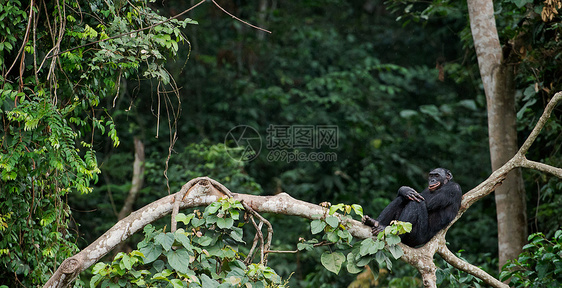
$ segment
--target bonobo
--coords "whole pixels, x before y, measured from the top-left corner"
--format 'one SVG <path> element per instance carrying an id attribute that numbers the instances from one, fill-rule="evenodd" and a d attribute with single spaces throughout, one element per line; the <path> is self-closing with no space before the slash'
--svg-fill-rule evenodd
<path id="1" fill-rule="evenodd" d="M 429 179 L 428 188 L 419 193 L 410 187 L 402 186 L 398 191 L 398 195 L 380 214 L 376 220 L 366 215 L 363 217 L 362 222 L 367 225 L 372 227 L 372 233 L 375 235 L 384 230 L 387 225 L 393 220 L 397 220 L 412 223 L 412 232 L 401 235 L 402 242 L 407 245 L 413 247 L 427 243 L 430 239 L 449 224 L 454 219 L 461 205 L 462 192 L 460 186 L 451 180 L 453 176 L 449 170 L 442 168 L 437 168 L 430 172 L 428 177 Z"/>

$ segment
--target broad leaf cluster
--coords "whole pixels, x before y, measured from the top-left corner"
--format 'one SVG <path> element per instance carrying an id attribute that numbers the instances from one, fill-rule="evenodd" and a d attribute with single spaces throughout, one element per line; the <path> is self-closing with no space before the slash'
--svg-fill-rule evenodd
<path id="1" fill-rule="evenodd" d="M 150 224 L 144 228 L 145 239 L 138 243 L 138 249 L 128 254 L 121 253 L 117 255 L 111 264 L 101 263 L 96 264 L 93 270 L 94 275 L 91 280 L 91 287 L 122 287 L 120 283 L 126 283 L 124 287 L 186 287 L 247 287 L 276 287 L 281 285 L 281 279 L 274 270 L 260 263 L 243 263 L 244 256 L 238 248 L 239 243 L 244 245 L 242 225 L 239 221 L 242 205 L 231 198 L 224 198 L 206 207 L 203 213 L 197 210 L 188 214 L 179 213 L 176 219 L 179 223 L 183 223 L 185 227 L 173 232 L 165 232 L 161 229 L 157 230 Z"/>

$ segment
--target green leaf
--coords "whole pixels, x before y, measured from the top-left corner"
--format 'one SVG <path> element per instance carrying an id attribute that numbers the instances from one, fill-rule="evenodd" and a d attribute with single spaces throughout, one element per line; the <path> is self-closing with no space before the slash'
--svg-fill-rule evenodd
<path id="1" fill-rule="evenodd" d="M 459 104 L 464 107 L 470 110 L 474 111 L 478 111 L 478 108 L 475 101 L 472 99 L 467 99 L 459 101 Z"/>
<path id="2" fill-rule="evenodd" d="M 154 262 L 152 266 L 156 271 L 161 272 L 163 271 L 166 266 L 165 262 L 161 260 L 158 260 Z"/>
<path id="3" fill-rule="evenodd" d="M 158 259 L 162 253 L 162 247 L 159 245 L 155 245 L 151 243 L 150 244 L 144 247 L 139 249 L 139 250 L 144 256 L 143 262 L 146 264 L 150 263 Z"/>
<path id="4" fill-rule="evenodd" d="M 199 227 L 204 224 L 205 224 L 206 220 L 204 219 L 194 218 L 191 221 L 191 225 L 192 223 L 193 227 Z"/>
<path id="5" fill-rule="evenodd" d="M 102 275 L 95 275 L 91 278 L 90 283 L 90 287 L 97 287 L 100 282 L 101 281 L 105 279 L 106 278 Z"/>
<path id="6" fill-rule="evenodd" d="M 189 222 L 196 216 L 193 214 L 186 215 L 183 213 L 178 213 L 176 216 L 176 222 L 181 222 L 185 225 L 189 225 Z"/>
<path id="7" fill-rule="evenodd" d="M 361 245 L 359 250 L 359 254 L 362 256 L 370 255 L 376 253 L 377 250 L 374 250 L 374 253 L 371 253 L 375 246 L 375 241 L 371 238 L 367 238 L 361 242 Z"/>
<path id="8" fill-rule="evenodd" d="M 216 215 L 210 215 L 206 217 L 205 216 L 206 224 L 216 224 L 217 221 L 219 217 Z"/>
<path id="9" fill-rule="evenodd" d="M 391 245 L 393 246 L 389 246 L 389 250 L 394 258 L 397 259 L 398 259 L 404 255 L 404 253 L 401 247 L 397 245 Z"/>
<path id="10" fill-rule="evenodd" d="M 174 234 L 172 233 L 162 233 L 153 238 L 154 239 L 156 244 L 160 244 L 164 249 L 164 250 L 169 251 L 171 248 L 174 242 Z"/>
<path id="11" fill-rule="evenodd" d="M 165 269 L 160 272 L 153 275 L 152 279 L 165 280 L 168 276 L 172 275 L 173 271 L 169 269 Z"/>
<path id="12" fill-rule="evenodd" d="M 330 206 L 329 211 L 329 215 L 333 215 L 336 211 L 341 210 L 343 209 L 344 205 L 345 204 L 336 204 L 338 205 L 334 205 Z"/>
<path id="13" fill-rule="evenodd" d="M 317 234 L 323 231 L 326 226 L 326 223 L 323 221 L 319 219 L 318 219 L 311 222 L 311 233 L 313 234 Z"/>
<path id="14" fill-rule="evenodd" d="M 363 215 L 363 209 L 361 205 L 356 204 L 352 204 L 351 206 L 353 209 L 355 213 L 356 214 L 361 217 L 363 217 L 364 213 Z"/>
<path id="15" fill-rule="evenodd" d="M 194 239 L 194 243 L 195 242 L 202 246 L 207 246 L 211 244 L 213 240 L 211 237 L 207 236 L 204 235 L 204 236 L 197 238 Z"/>
<path id="16" fill-rule="evenodd" d="M 337 230 L 337 235 L 343 240 L 347 240 L 347 242 L 350 242 L 353 238 L 353 237 L 349 231 L 345 230 Z"/>
<path id="17" fill-rule="evenodd" d="M 232 210 L 228 212 L 230 213 L 232 219 L 237 220 L 239 220 L 239 216 L 240 212 L 236 210 Z"/>
<path id="18" fill-rule="evenodd" d="M 174 233 L 175 235 L 175 240 L 182 244 L 182 246 L 188 250 L 189 251 L 193 250 L 193 245 L 192 247 L 191 242 L 183 230 L 178 230 Z"/>
<path id="19" fill-rule="evenodd" d="M 332 232 L 327 232 L 325 235 L 328 241 L 335 243 L 339 241 L 340 239 L 336 231 L 330 231 Z"/>
<path id="20" fill-rule="evenodd" d="M 378 251 L 375 255 L 375 259 L 377 262 L 379 266 L 383 265 L 383 264 L 388 258 L 383 251 Z"/>
<path id="21" fill-rule="evenodd" d="M 414 110 L 409 110 L 408 109 L 400 111 L 400 117 L 405 118 L 409 118 L 417 115 L 418 113 L 418 112 Z"/>
<path id="22" fill-rule="evenodd" d="M 325 220 L 327 224 L 331 226 L 333 228 L 337 228 L 339 224 L 340 221 L 338 217 L 329 215 L 331 216 L 327 216 Z"/>
<path id="23" fill-rule="evenodd" d="M 183 282 L 179 279 L 173 279 L 171 280 L 170 281 L 170 282 L 173 286 L 175 288 L 182 288 L 184 287 Z"/>
<path id="24" fill-rule="evenodd" d="M 134 263 L 133 259 L 130 255 L 126 254 L 125 254 L 121 260 L 121 262 L 123 265 L 127 270 L 131 270 Z"/>
<path id="25" fill-rule="evenodd" d="M 376 249 L 381 250 L 383 250 L 385 246 L 385 245 L 384 241 L 380 240 L 376 240 L 375 243 Z"/>
<path id="26" fill-rule="evenodd" d="M 424 105 L 420 106 L 420 112 L 431 116 L 436 117 L 440 114 L 439 111 L 438 107 L 436 105 L 430 104 L 432 105 Z"/>
<path id="27" fill-rule="evenodd" d="M 170 265 L 176 270 L 182 273 L 187 273 L 190 271 L 189 266 L 189 261 L 190 257 L 189 253 L 185 250 L 184 249 L 180 249 L 176 251 L 171 251 L 166 254 L 166 256 L 168 260 Z"/>
<path id="28" fill-rule="evenodd" d="M 237 227 L 233 227 L 231 232 L 230 235 L 235 241 L 240 242 L 245 244 L 246 243 L 243 239 L 243 229 Z"/>
<path id="29" fill-rule="evenodd" d="M 562 237 L 562 230 L 557 230 L 555 233 L 554 239 L 558 239 Z"/>
<path id="30" fill-rule="evenodd" d="M 92 273 L 95 274 L 101 274 L 102 272 L 108 265 L 102 262 L 99 262 L 95 264 L 92 270 Z"/>
<path id="31" fill-rule="evenodd" d="M 297 244 L 297 249 L 300 251 L 304 250 L 311 251 L 314 247 L 313 248 L 313 244 L 308 243 L 304 242 L 305 243 L 301 242 Z"/>
<path id="32" fill-rule="evenodd" d="M 232 227 L 234 222 L 232 218 L 218 218 L 217 221 L 217 226 L 222 229 L 227 229 Z"/>
<path id="33" fill-rule="evenodd" d="M 331 272 L 336 273 L 334 274 L 338 275 L 342 265 L 345 260 L 345 256 L 340 252 L 335 252 L 331 253 L 327 251 L 322 254 L 321 258 L 321 262 L 324 267 Z"/>
<path id="34" fill-rule="evenodd" d="M 354 254 L 350 252 L 347 256 L 347 263 L 346 267 L 348 272 L 352 274 L 356 274 L 362 271 L 362 269 L 358 267 L 355 260 L 355 256 Z"/>
<path id="35" fill-rule="evenodd" d="M 395 245 L 401 242 L 401 238 L 399 236 L 390 234 L 391 235 L 387 235 L 386 239 L 386 243 L 390 246 Z"/>
<path id="36" fill-rule="evenodd" d="M 215 281 L 210 278 L 205 274 L 202 274 L 200 278 L 201 280 L 201 286 L 207 288 L 215 288 L 219 286 L 219 284 Z"/>

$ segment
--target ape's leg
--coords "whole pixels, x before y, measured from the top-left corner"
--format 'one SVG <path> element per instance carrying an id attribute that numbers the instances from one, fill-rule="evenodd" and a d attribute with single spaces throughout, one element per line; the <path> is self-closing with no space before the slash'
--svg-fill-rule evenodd
<path id="1" fill-rule="evenodd" d="M 404 222 L 410 222 L 412 225 L 412 232 L 402 235 L 402 242 L 407 245 L 413 247 L 427 242 L 430 239 L 427 239 L 429 234 L 428 227 L 428 215 L 425 203 L 425 201 L 420 202 L 410 201 L 404 208 L 401 214 L 395 219 Z"/>
<path id="2" fill-rule="evenodd" d="M 403 211 L 411 201 L 406 201 L 401 198 L 402 197 L 397 197 L 386 207 L 385 208 L 376 219 L 380 224 L 385 225 L 389 225 L 392 220 L 398 220 L 398 219 L 403 212 Z"/>
<path id="3" fill-rule="evenodd" d="M 406 201 L 401 197 L 397 197 L 384 209 L 376 220 L 366 215 L 362 219 L 362 223 L 372 227 L 372 233 L 375 235 L 384 230 L 387 225 L 389 225 L 392 220 L 396 220 L 401 215 L 404 208 L 408 201 Z"/>

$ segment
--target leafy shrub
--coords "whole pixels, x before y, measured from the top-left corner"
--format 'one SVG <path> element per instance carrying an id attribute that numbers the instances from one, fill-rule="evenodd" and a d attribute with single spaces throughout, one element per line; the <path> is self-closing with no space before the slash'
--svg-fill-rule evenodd
<path id="1" fill-rule="evenodd" d="M 503 267 L 500 277 L 502 281 L 510 279 L 510 287 L 562 287 L 562 230 L 557 230 L 551 241 L 547 239 L 545 235 L 541 233 L 532 234 L 528 239 L 529 243 L 523 247 L 523 253 L 521 253 L 518 259 L 510 261 Z"/>

